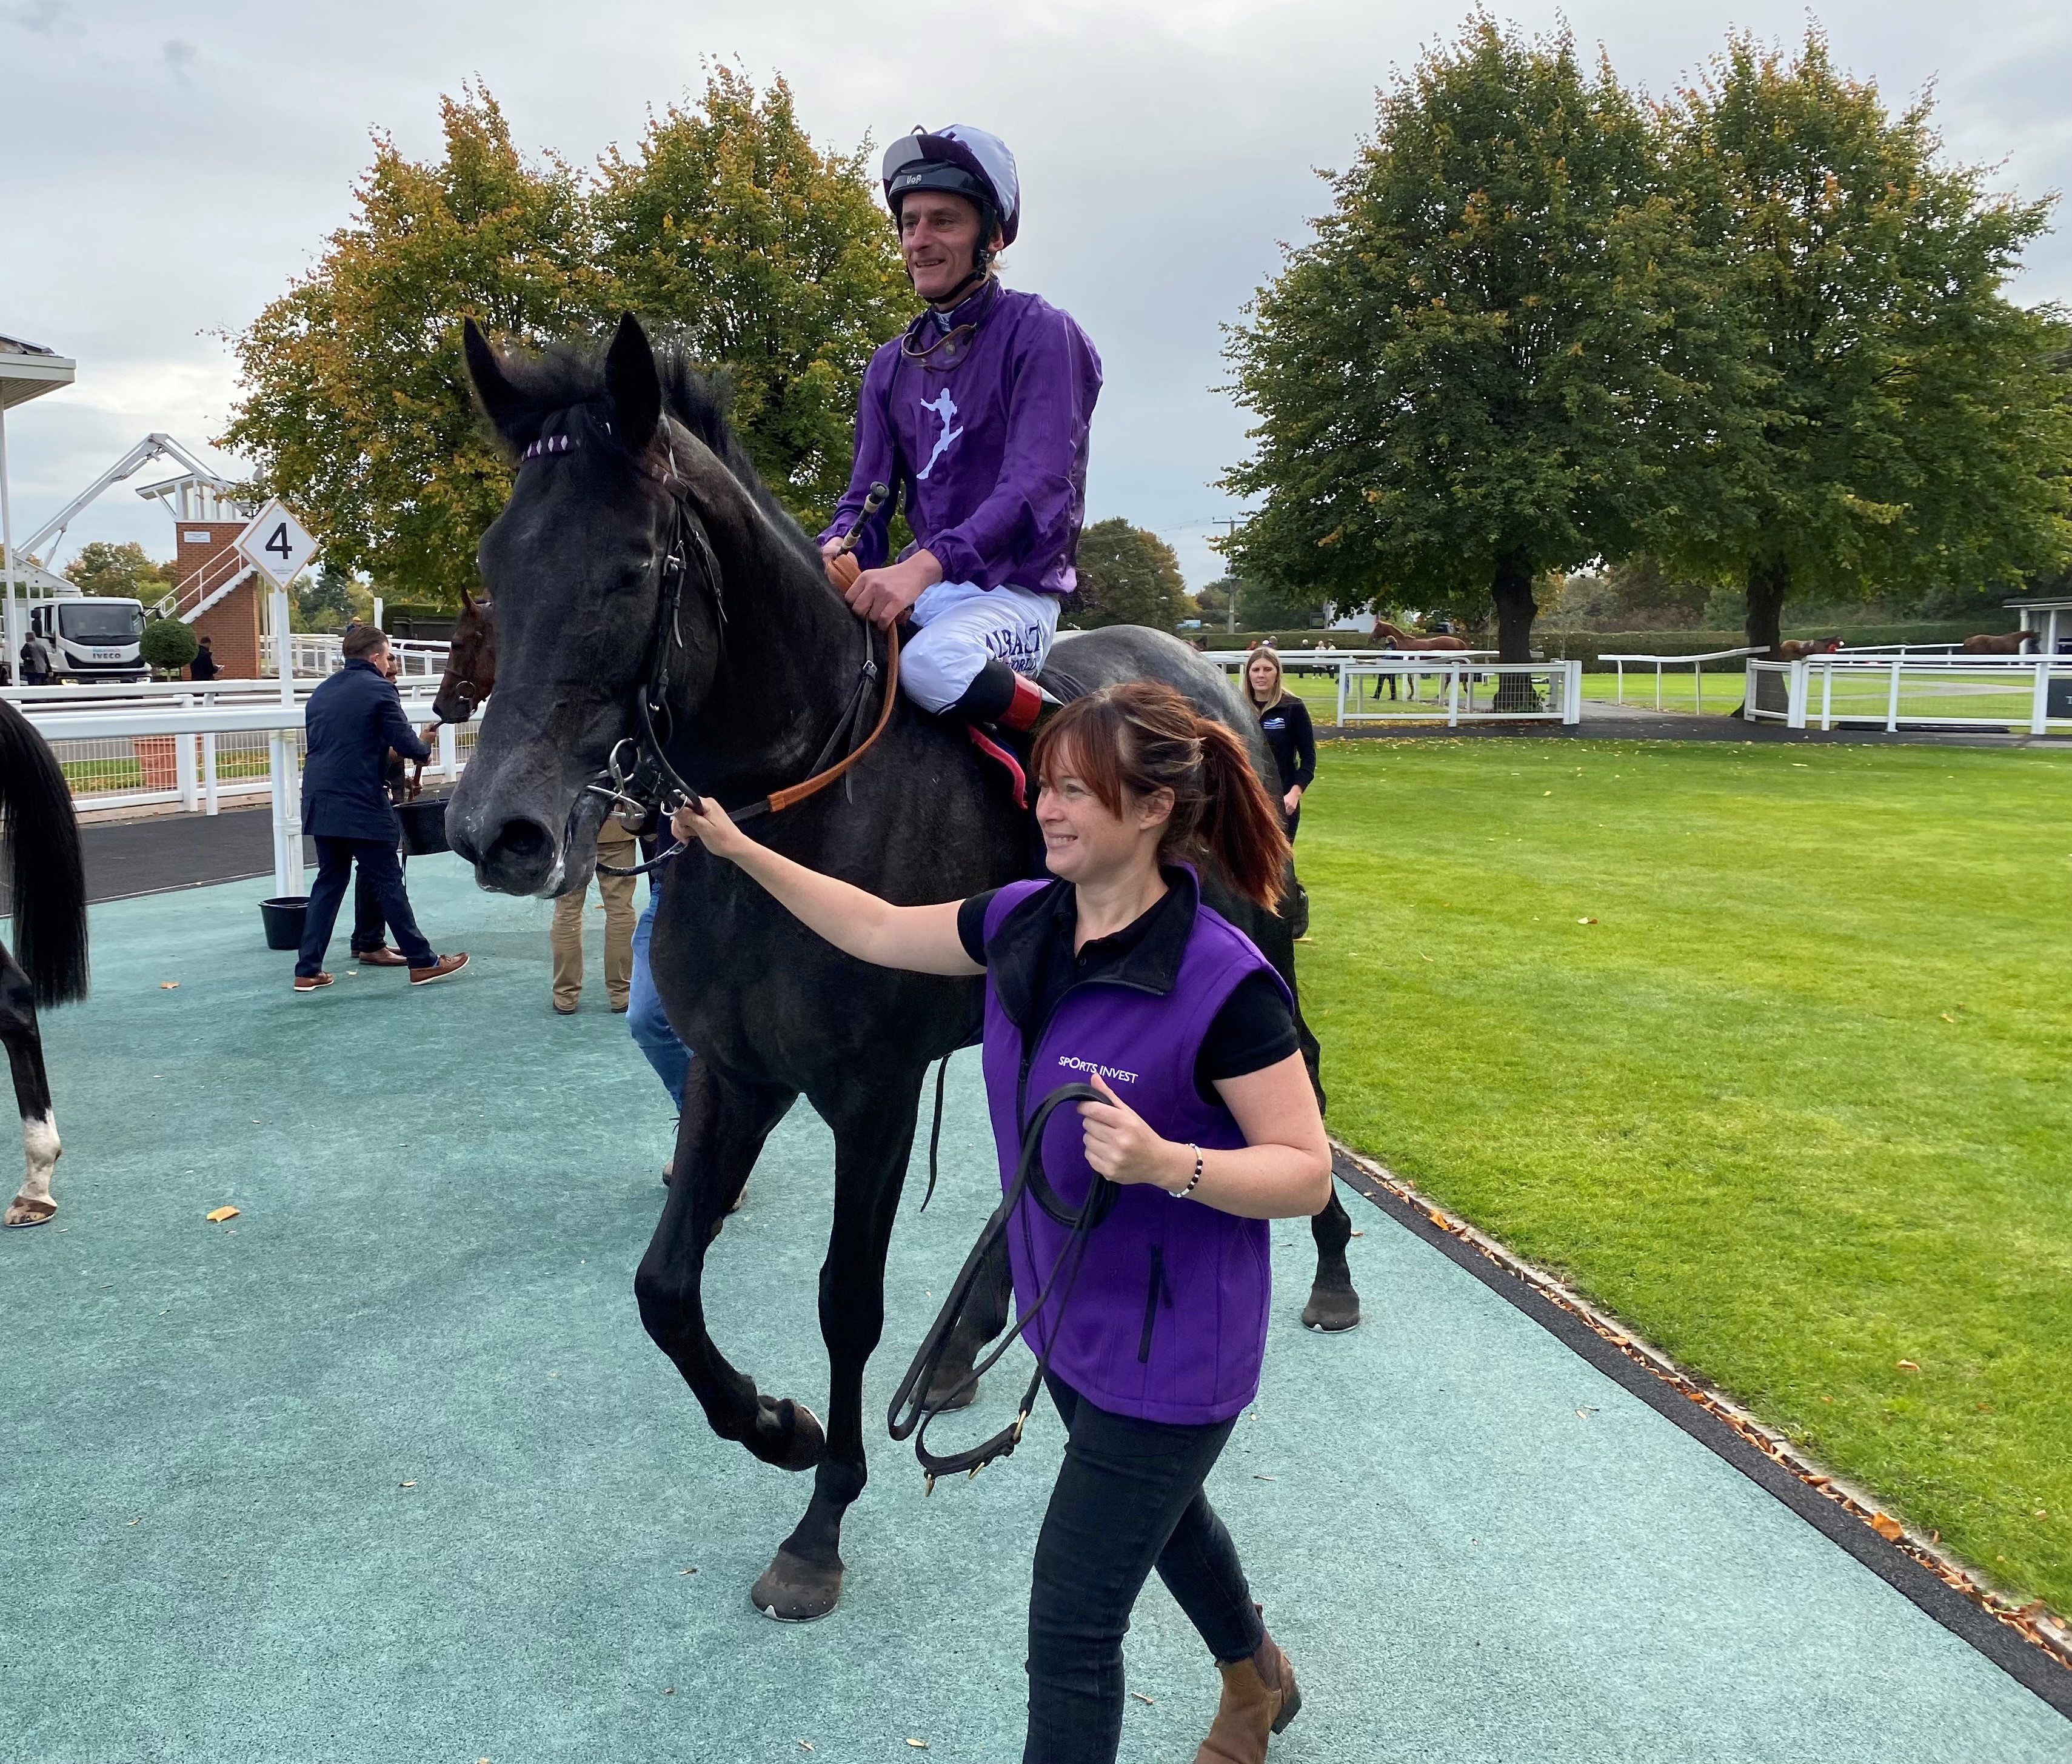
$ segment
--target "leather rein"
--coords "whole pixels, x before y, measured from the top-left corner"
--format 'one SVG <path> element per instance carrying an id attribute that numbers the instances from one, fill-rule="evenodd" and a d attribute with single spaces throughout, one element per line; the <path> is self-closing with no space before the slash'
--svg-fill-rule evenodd
<path id="1" fill-rule="evenodd" d="M 693 518 L 680 490 L 672 435 L 666 463 L 651 457 L 644 464 L 670 499 L 671 528 L 660 557 L 660 582 L 648 669 L 634 696 L 635 734 L 615 743 L 604 768 L 585 788 L 649 824 L 668 817 L 680 804 L 701 812 L 705 799 L 671 763 L 665 746 L 674 722 L 668 702 L 671 656 L 684 648 L 680 617 L 686 580 L 694 573 L 713 604 L 723 644 L 727 618 L 717 562 L 701 524 Z M 847 750 L 868 690 L 880 674 L 866 623 L 864 657 L 846 706 L 807 779 L 727 812 L 737 824 L 790 808 L 826 788 L 855 766 L 887 728 L 896 702 L 899 669 L 899 638 L 896 625 L 887 631 L 881 705 L 877 721 L 861 743 Z M 610 875 L 635 876 L 654 870 L 684 852 L 685 842 L 676 839 L 651 860 L 627 867 L 597 861 L 596 870 Z M 524 460 L 570 452 L 578 442 L 566 433 L 539 438 L 524 450 Z"/>

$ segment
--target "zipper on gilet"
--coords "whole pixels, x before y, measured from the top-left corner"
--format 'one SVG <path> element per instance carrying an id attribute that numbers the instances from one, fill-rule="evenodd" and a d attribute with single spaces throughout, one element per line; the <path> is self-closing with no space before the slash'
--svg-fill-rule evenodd
<path id="1" fill-rule="evenodd" d="M 1170 1310 L 1173 1306 L 1172 1293 L 1165 1274 L 1162 1245 L 1153 1245 L 1150 1249 L 1150 1264 L 1143 1323 L 1137 1355 L 1140 1363 L 1149 1363 L 1157 1313 L 1161 1306 Z"/>

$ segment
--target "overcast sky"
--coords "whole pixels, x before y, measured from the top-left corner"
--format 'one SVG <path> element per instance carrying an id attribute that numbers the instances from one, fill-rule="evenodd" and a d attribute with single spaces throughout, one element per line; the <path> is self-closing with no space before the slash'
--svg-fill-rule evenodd
<path id="1" fill-rule="evenodd" d="M 1195 586 L 1219 573 L 1206 541 L 1233 508 L 1211 483 L 1244 450 L 1244 417 L 1219 391 L 1221 331 L 1325 202 L 1314 170 L 1342 167 L 1373 119 L 1374 92 L 1465 13 L 1387 0 L 1061 0 L 1020 5 L 708 4 L 505 0 L 493 8 L 379 0 L 319 7 L 199 0 L 177 10 L 134 0 L 1 0 L 0 329 L 79 359 L 77 384 L 12 413 L 7 427 L 18 541 L 151 430 L 200 448 L 221 431 L 236 387 L 226 344 L 349 218 L 351 188 L 379 129 L 415 157 L 438 150 L 437 98 L 479 75 L 503 105 L 520 147 L 585 164 L 639 134 L 647 110 L 701 88 L 701 58 L 736 60 L 760 83 L 782 72 L 815 138 L 835 147 L 956 120 L 992 128 L 1016 151 L 1025 188 L 1022 240 L 1008 257 L 1008 278 L 1072 311 L 1097 342 L 1107 372 L 1095 434 L 1089 517 L 1123 515 L 1172 541 Z M 1985 14 L 1933 0 L 1855 1 L 1820 14 L 1841 67 L 1877 82 L 1894 106 L 1931 84 L 1949 151 L 2030 196 L 2072 182 L 2072 10 L 2061 0 L 2001 0 Z M 1810 14 L 1779 0 L 1717 10 L 1640 0 L 1580 0 L 1566 14 L 1585 50 L 1601 43 L 1626 80 L 1663 92 L 1705 60 L 1731 24 L 1795 39 Z M 134 538 L 168 555 L 171 523 L 124 486 L 77 522 L 68 542 Z M 2020 298 L 2072 301 L 2072 249 L 2062 228 L 2032 252 Z M 1550 5 L 1497 8 L 1532 30 L 1554 23 Z"/>

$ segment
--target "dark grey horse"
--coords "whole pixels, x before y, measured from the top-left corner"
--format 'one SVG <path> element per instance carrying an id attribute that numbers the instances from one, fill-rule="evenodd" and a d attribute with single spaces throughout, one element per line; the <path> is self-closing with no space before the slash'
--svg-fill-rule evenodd
<path id="1" fill-rule="evenodd" d="M 828 585 L 816 549 L 755 478 L 708 381 L 672 359 L 661 366 L 630 316 L 602 358 L 561 349 L 538 360 L 500 361 L 471 323 L 467 360 L 481 405 L 522 463 L 509 503 L 480 541 L 479 567 L 496 609 L 497 678 L 474 756 L 448 811 L 449 837 L 486 888 L 548 896 L 586 886 L 605 800 L 585 788 L 635 727 L 635 701 L 660 660 L 667 662 L 666 750 L 694 787 L 735 808 L 809 777 L 834 739 L 878 639 Z M 694 848 L 671 862 L 652 938 L 651 965 L 668 1017 L 696 1055 L 688 1079 L 668 1199 L 634 1283 L 643 1325 L 681 1372 L 716 1432 L 777 1467 L 817 1470 L 811 1505 L 751 1593 L 757 1607 L 784 1619 L 824 1615 L 840 1594 L 841 1518 L 865 1486 L 862 1372 L 883 1327 L 882 1272 L 929 1062 L 976 1038 L 981 983 L 889 971 L 845 957 L 801 926 L 741 871 Z M 959 898 L 1023 874 L 1026 822 L 958 729 L 899 703 L 878 744 L 840 784 L 750 825 L 770 846 L 902 904 Z M 837 1145 L 832 1224 L 818 1288 L 831 1390 L 826 1426 L 797 1402 L 761 1393 L 712 1340 L 701 1301 L 702 1262 L 767 1137 L 801 1094 L 830 1126 Z M 1060 640 L 1052 672 L 1068 691 L 1145 675 L 1169 680 L 1260 744 L 1223 676 L 1174 638 L 1118 628 Z M 1350 1223 L 1336 1202 L 1317 1224 L 1321 1259 L 1310 1321 L 1350 1327 L 1359 1311 L 1342 1252 Z M 1248 930 L 1293 982 L 1288 927 L 1211 888 L 1210 898 Z M 955 1377 L 1009 1317 L 1004 1257 L 987 1308 L 944 1375 Z M 673 534 L 697 557 L 672 620 L 664 619 L 665 558 Z M 857 729 L 875 720 L 880 701 L 871 681 Z"/>

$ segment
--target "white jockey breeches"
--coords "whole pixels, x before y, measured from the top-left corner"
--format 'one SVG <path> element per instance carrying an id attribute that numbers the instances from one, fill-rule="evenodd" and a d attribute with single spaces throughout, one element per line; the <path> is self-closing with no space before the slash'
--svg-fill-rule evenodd
<path id="1" fill-rule="evenodd" d="M 1051 648 L 1059 619 L 1059 597 L 1010 586 L 987 590 L 970 583 L 942 582 L 926 589 L 912 606 L 911 618 L 918 629 L 900 656 L 902 685 L 917 704 L 931 713 L 941 713 L 958 702 L 989 658 L 1001 660 L 1018 674 L 1036 678 Z"/>

